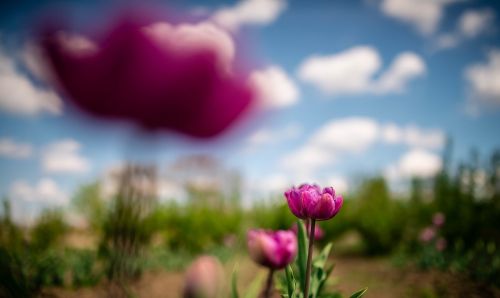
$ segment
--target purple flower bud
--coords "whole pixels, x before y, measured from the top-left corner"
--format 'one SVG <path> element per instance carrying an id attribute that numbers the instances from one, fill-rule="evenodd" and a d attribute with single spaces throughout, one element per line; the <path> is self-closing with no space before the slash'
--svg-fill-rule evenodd
<path id="1" fill-rule="evenodd" d="M 440 251 L 440 252 L 444 251 L 445 247 L 446 249 L 447 244 L 446 240 L 443 238 L 441 237 L 437 239 L 435 244 L 436 250 Z"/>
<path id="2" fill-rule="evenodd" d="M 435 238 L 436 234 L 434 227 L 428 227 L 424 229 L 423 229 L 420 234 L 420 239 L 423 243 L 427 243 L 431 241 Z"/>
<path id="3" fill-rule="evenodd" d="M 326 187 L 322 190 L 316 185 L 303 184 L 299 188 L 293 187 L 285 192 L 285 196 L 287 200 L 289 207 L 293 214 L 299 218 L 304 219 L 326 220 L 332 218 L 338 213 L 342 206 L 343 202 L 342 196 L 336 194 L 333 187 Z"/>
<path id="4" fill-rule="evenodd" d="M 433 219 L 432 219 L 434 226 L 439 227 L 441 227 L 445 222 L 445 215 L 443 213 L 439 212 L 438 212 L 433 215 Z"/>
<path id="5" fill-rule="evenodd" d="M 250 230 L 247 237 L 248 243 L 248 249 L 252 259 L 259 264 L 274 269 L 281 269 L 293 261 L 297 252 L 297 242 L 295 234 L 291 231 L 280 230 L 278 231 Z"/>
<path id="6" fill-rule="evenodd" d="M 324 236 L 324 232 L 319 225 L 315 225 L 314 238 L 315 240 L 319 240 L 323 238 Z M 295 222 L 291 228 L 291 230 L 295 233 L 293 234 L 297 234 L 298 230 L 297 224 Z M 306 231 L 309 231 L 310 227 L 310 225 L 308 224 L 306 224 Z"/>
<path id="7" fill-rule="evenodd" d="M 201 256 L 194 261 L 189 267 L 186 272 L 185 279 L 185 285 L 183 295 L 184 298 L 215 298 L 220 297 L 221 293 L 223 277 L 223 271 L 222 266 L 216 257 L 209 256 Z"/>

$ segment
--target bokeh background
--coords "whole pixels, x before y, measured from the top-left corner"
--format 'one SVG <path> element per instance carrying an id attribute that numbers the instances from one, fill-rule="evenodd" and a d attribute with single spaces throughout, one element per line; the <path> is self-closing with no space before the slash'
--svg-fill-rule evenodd
<path id="1" fill-rule="evenodd" d="M 282 194 L 288 187 L 306 182 L 332 186 L 345 197 L 345 205 L 336 219 L 319 224 L 325 233 L 322 242 L 334 241 L 334 259 L 338 264 L 331 286 L 346 292 L 368 285 L 368 297 L 499 297 L 500 258 L 500 5 L 495 1 L 422 0 L 307 1 L 264 0 L 233 1 L 150 1 L 145 3 L 110 1 L 4 1 L 0 6 L 0 192 L 2 199 L 0 237 L 0 295 L 28 296 L 87 297 L 131 294 L 141 297 L 180 297 L 184 267 L 198 254 L 216 254 L 226 265 L 228 280 L 235 263 L 239 263 L 242 290 L 259 271 L 246 257 L 246 232 L 248 228 L 288 229 L 295 223 Z M 64 24 L 69 46 L 92 49 L 98 42 L 93 33 L 103 31 L 117 15 L 127 12 L 155 11 L 154 18 L 178 26 L 185 24 L 210 24 L 223 36 L 235 63 L 239 63 L 254 94 L 253 106 L 221 133 L 209 138 L 198 138 L 169 129 L 146 129 L 133 121 L 97 118 L 81 110 L 48 71 L 47 60 L 41 53 L 40 33 L 48 26 Z M 126 288 L 112 289 L 115 281 L 131 280 Z M 433 223 L 436 217 L 444 217 L 444 224 Z M 111 103 L 119 105 L 117 98 L 109 98 Z"/>

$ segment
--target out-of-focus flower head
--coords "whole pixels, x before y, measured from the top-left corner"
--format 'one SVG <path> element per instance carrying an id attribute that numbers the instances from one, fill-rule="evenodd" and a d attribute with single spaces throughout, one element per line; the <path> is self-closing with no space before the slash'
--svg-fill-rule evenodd
<path id="1" fill-rule="evenodd" d="M 188 268 L 185 275 L 185 283 L 183 295 L 184 298 L 216 298 L 220 297 L 221 293 L 223 277 L 223 270 L 221 265 L 217 258 L 210 256 L 200 256 Z"/>
<path id="2" fill-rule="evenodd" d="M 315 225 L 314 235 L 314 239 L 317 240 L 319 240 L 323 238 L 324 236 L 324 232 L 319 225 Z M 294 223 L 291 228 L 291 229 L 297 236 L 298 230 L 298 228 L 296 223 Z M 309 231 L 310 227 L 309 223 L 307 223 L 306 226 L 306 231 Z"/>
<path id="3" fill-rule="evenodd" d="M 281 269 L 293 261 L 297 252 L 297 242 L 295 234 L 291 231 L 287 230 L 272 231 L 260 230 L 250 230 L 247 236 L 248 248 L 251 258 L 258 264 L 274 269 Z"/>
<path id="4" fill-rule="evenodd" d="M 423 229 L 420 234 L 420 240 L 424 243 L 428 243 L 434 239 L 436 235 L 436 231 L 434 227 L 427 227 Z"/>
<path id="5" fill-rule="evenodd" d="M 143 15 L 139 18 L 123 17 L 113 25 L 98 33 L 94 39 L 68 33 L 65 27 L 47 30 L 41 34 L 40 43 L 49 65 L 58 83 L 70 102 L 87 113 L 104 119 L 124 119 L 147 129 L 156 130 L 167 129 L 198 137 L 211 137 L 221 132 L 236 120 L 247 110 L 254 98 L 254 93 L 247 84 L 247 75 L 238 68 L 235 59 L 235 45 L 230 35 L 211 23 L 183 24 L 174 25 L 166 22 L 159 22 Z"/>
<path id="6" fill-rule="evenodd" d="M 444 237 L 439 237 L 436 241 L 435 246 L 436 250 L 440 251 L 441 252 L 445 250 L 447 245 L 446 239 L 442 238 Z"/>
<path id="7" fill-rule="evenodd" d="M 445 215 L 443 213 L 439 212 L 438 212 L 434 214 L 432 219 L 433 225 L 437 227 L 441 227 L 445 222 Z"/>
<path id="8" fill-rule="evenodd" d="M 293 187 L 285 192 L 285 196 L 289 207 L 293 214 L 299 218 L 304 219 L 326 220 L 335 216 L 340 210 L 343 204 L 343 200 L 342 196 L 336 194 L 333 187 L 325 187 L 323 190 L 317 185 L 304 184 L 297 188 Z"/>

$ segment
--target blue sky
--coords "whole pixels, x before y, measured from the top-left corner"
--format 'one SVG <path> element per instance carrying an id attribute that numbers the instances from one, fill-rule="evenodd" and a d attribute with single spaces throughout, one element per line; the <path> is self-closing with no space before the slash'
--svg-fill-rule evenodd
<path id="1" fill-rule="evenodd" d="M 24 1 L 4 5 L 0 19 L 0 137 L 0 193 L 25 202 L 25 208 L 37 210 L 42 206 L 64 204 L 78 186 L 102 176 L 108 169 L 124 160 L 137 160 L 156 163 L 160 168 L 183 156 L 194 154 L 214 155 L 229 168 L 237 170 L 243 175 L 248 199 L 281 190 L 287 185 L 310 181 L 333 184 L 348 192 L 359 176 L 381 174 L 394 182 L 404 181 L 413 176 L 429 177 L 438 169 L 446 135 L 453 139 L 455 160 L 466 158 L 473 147 L 485 155 L 500 147 L 500 31 L 500 6 L 494 1 L 420 1 L 416 0 L 324 1 L 248 0 L 243 1 L 184 1 L 168 2 L 156 1 L 153 5 L 175 7 L 196 22 L 210 22 L 234 38 L 237 55 L 244 53 L 255 61 L 251 79 L 259 90 L 265 110 L 258 119 L 249 121 L 211 142 L 194 141 L 172 133 L 144 135 L 128 124 L 103 122 L 91 123 L 60 100 L 60 96 L 39 78 L 27 61 L 29 24 L 44 11 L 61 4 L 57 2 Z M 103 5 L 96 1 L 81 1 L 63 5 L 80 26 L 100 20 L 117 7 L 113 2 Z M 32 85 L 9 84 L 9 75 Z M 20 88 L 32 89 L 21 93 Z"/>

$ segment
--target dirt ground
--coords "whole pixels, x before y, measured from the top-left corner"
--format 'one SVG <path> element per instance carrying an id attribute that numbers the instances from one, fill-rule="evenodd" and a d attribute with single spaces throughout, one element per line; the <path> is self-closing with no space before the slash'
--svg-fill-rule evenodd
<path id="1" fill-rule="evenodd" d="M 394 267 L 388 259 L 371 259 L 351 257 L 343 257 L 335 260 L 335 269 L 329 281 L 329 286 L 340 291 L 346 297 L 357 290 L 368 286 L 367 298 L 390 298 L 413 297 L 429 298 L 454 297 L 481 298 L 500 297 L 500 292 L 492 290 L 459 278 L 438 272 L 422 272 Z M 155 272 L 146 272 L 141 279 L 131 284 L 130 287 L 135 297 L 146 297 L 150 298 L 161 297 L 169 298 L 180 297 L 183 284 L 183 272 L 178 272 L 157 271 Z M 257 266 L 244 256 L 227 263 L 225 267 L 227 277 L 231 276 L 232 271 L 236 269 L 238 273 L 238 286 L 241 294 L 256 276 L 265 276 L 266 272 Z M 93 288 L 85 288 L 76 290 L 64 289 L 52 289 L 46 292 L 49 296 L 75 298 L 106 297 L 113 296 L 106 285 L 101 285 Z"/>

